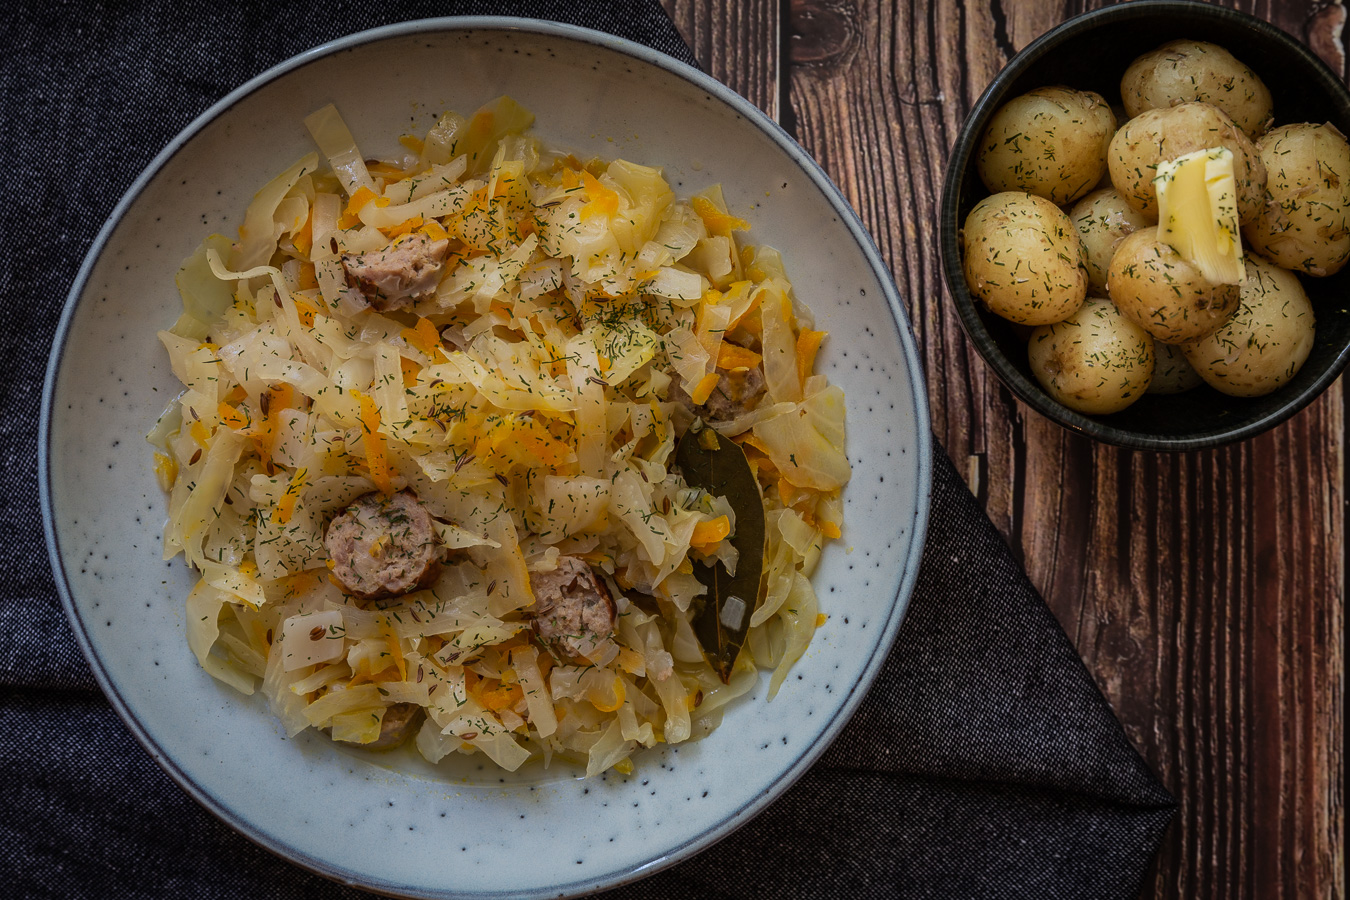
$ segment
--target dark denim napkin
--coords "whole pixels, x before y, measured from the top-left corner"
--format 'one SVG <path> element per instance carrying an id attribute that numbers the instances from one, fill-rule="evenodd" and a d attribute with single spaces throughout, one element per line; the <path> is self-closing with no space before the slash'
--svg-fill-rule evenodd
<path id="1" fill-rule="evenodd" d="M 6 11 L 0 69 L 0 158 L 8 177 L 0 233 L 0 673 L 0 882 L 7 897 L 115 898 L 362 897 L 365 893 L 326 882 L 258 848 L 202 810 L 149 759 L 101 696 L 60 609 L 43 541 L 37 491 L 36 435 L 44 366 L 63 299 L 99 226 L 142 167 L 191 119 L 244 80 L 318 43 L 377 25 L 435 15 L 501 13 L 553 19 L 610 31 L 692 63 L 692 57 L 656 0 L 594 5 L 574 0 L 231 5 L 194 0 L 135 4 L 26 3 Z M 930 532 L 912 605 L 889 661 L 854 719 L 820 762 L 764 814 L 700 856 L 608 895 L 623 898 L 757 897 L 1135 898 L 1175 804 L 1132 747 L 1061 629 L 939 448 L 936 452 Z"/>

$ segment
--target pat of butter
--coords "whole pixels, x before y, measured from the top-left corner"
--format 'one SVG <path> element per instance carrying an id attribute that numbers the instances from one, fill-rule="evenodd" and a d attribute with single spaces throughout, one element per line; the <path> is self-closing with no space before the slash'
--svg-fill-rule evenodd
<path id="1" fill-rule="evenodd" d="M 1195 264 L 1205 279 L 1214 284 L 1240 284 L 1245 280 L 1232 152 L 1226 148 L 1211 148 L 1193 152 L 1159 164 L 1154 182 L 1159 208 L 1159 240 L 1170 245 L 1184 258 Z"/>

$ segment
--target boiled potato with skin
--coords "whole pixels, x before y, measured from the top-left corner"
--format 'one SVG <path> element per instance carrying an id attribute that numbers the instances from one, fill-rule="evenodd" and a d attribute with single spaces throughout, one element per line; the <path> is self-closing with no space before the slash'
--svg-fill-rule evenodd
<path id="1" fill-rule="evenodd" d="M 1127 68 L 1121 82 L 1121 96 L 1129 118 L 1149 110 L 1167 108 L 1182 102 L 1198 101 L 1210 103 L 1227 114 L 1249 138 L 1255 139 L 1265 132 L 1271 120 L 1272 102 L 1270 91 L 1257 75 L 1225 49 L 1215 44 L 1191 40 L 1175 40 L 1139 57 Z"/>
<path id="2" fill-rule="evenodd" d="M 1083 247 L 1073 226 L 1064 212 L 1044 198 L 1021 192 L 1002 192 L 983 199 L 968 215 L 961 236 L 964 272 L 970 291 L 994 313 L 1015 323 L 1038 325 L 1064 320 L 1075 311 L 1086 296 L 1087 282 Z"/>
<path id="3" fill-rule="evenodd" d="M 1108 277 L 1108 294 L 1123 314 L 1158 340 L 1168 343 L 1181 343 L 1203 337 L 1217 330 L 1237 309 L 1239 302 L 1238 285 L 1209 283 L 1193 263 L 1180 256 L 1173 247 L 1158 240 L 1158 228 L 1149 226 L 1123 238 L 1111 262 Z"/>
<path id="4" fill-rule="evenodd" d="M 1203 380 L 1187 360 L 1181 346 L 1154 342 L 1155 362 L 1153 377 L 1146 393 L 1168 395 L 1182 393 L 1203 384 Z"/>
<path id="5" fill-rule="evenodd" d="M 1032 193 L 1061 205 L 1071 203 L 1098 183 L 1106 169 L 1106 152 L 1117 123 L 1106 101 L 1098 94 L 1061 87 L 1047 87 L 1031 91 L 1008 102 L 994 114 L 979 145 L 977 167 L 981 178 L 990 192 L 1021 191 Z"/>
<path id="6" fill-rule="evenodd" d="M 1101 296 L 1105 294 L 1109 263 L 1120 241 L 1129 234 L 1152 223 L 1147 217 L 1132 208 L 1114 188 L 1107 187 L 1093 192 L 1080 200 L 1073 208 L 1070 215 L 1085 249 L 1090 291 Z"/>
<path id="7" fill-rule="evenodd" d="M 1271 131 L 1256 144 L 1267 173 L 1265 202 L 1256 218 L 1242 232 L 1250 247 L 1279 266 L 1321 277 L 1338 272 L 1350 257 L 1350 142 L 1333 126 L 1304 123 L 1282 126 Z"/>
<path id="8" fill-rule="evenodd" d="M 1232 152 L 1240 222 L 1246 223 L 1255 219 L 1264 201 L 1266 170 L 1254 145 L 1226 113 L 1207 103 L 1191 102 L 1164 109 L 1149 110 L 1132 119 L 1117 131 L 1110 144 L 1108 163 L 1113 185 L 1132 207 L 1156 221 L 1158 216 L 1156 192 L 1153 183 L 1159 163 L 1199 150 L 1224 147 Z"/>
<path id="9" fill-rule="evenodd" d="M 1035 377 L 1054 399 L 1074 410 L 1087 414 L 1108 414 L 1124 409 L 1145 393 L 1154 371 L 1154 342 L 1149 334 L 1122 316 L 1112 301 L 1090 297 L 1071 317 L 1062 322 L 1037 328 L 1028 343 L 1028 358 Z"/>
<path id="10" fill-rule="evenodd" d="M 1205 382 L 1222 393 L 1243 397 L 1261 396 L 1276 390 L 1294 377 L 1306 360 L 1313 346 L 1315 331 L 1314 313 L 1309 300 L 1296 274 L 1249 254 L 1245 262 L 1247 276 L 1241 290 L 1241 305 L 1233 317 L 1214 333 L 1198 341 L 1182 345 L 1186 357 Z"/>

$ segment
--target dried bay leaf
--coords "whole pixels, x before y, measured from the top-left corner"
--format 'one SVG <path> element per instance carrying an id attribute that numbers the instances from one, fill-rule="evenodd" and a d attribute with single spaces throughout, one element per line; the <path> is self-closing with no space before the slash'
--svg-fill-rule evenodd
<path id="1" fill-rule="evenodd" d="M 694 619 L 694 630 L 712 666 L 724 682 L 728 682 L 736 659 L 745 640 L 751 617 L 761 598 L 760 585 L 763 566 L 765 534 L 765 517 L 759 485 L 741 447 L 710 428 L 696 430 L 701 423 L 697 422 L 681 439 L 676 449 L 676 462 L 686 482 L 713 495 L 726 497 L 736 512 L 735 532 L 728 538 L 739 553 L 735 576 L 730 574 L 720 560 L 714 560 L 712 565 L 691 559 L 694 576 L 708 591 L 705 603 Z"/>

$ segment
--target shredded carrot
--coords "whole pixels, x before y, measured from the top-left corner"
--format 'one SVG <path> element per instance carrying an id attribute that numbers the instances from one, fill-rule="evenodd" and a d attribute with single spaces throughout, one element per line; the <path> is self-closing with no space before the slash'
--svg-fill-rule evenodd
<path id="1" fill-rule="evenodd" d="M 292 237 L 292 242 L 296 249 L 304 256 L 309 256 L 312 248 L 313 238 L 313 213 L 311 208 L 304 224 Z"/>
<path id="2" fill-rule="evenodd" d="M 218 405 L 217 414 L 223 424 L 232 429 L 237 430 L 247 427 L 250 419 L 241 412 L 229 404 L 223 402 Z"/>
<path id="3" fill-rule="evenodd" d="M 816 617 L 815 623 L 815 627 L 819 628 L 825 624 L 828 618 L 827 614 L 818 613 Z"/>
<path id="4" fill-rule="evenodd" d="M 751 369 L 759 366 L 762 360 L 761 354 L 755 352 L 724 340 L 720 344 L 717 363 L 718 367 L 726 370 L 745 369 Z"/>
<path id="5" fill-rule="evenodd" d="M 510 684 L 482 691 L 479 696 L 480 703 L 487 709 L 494 712 L 514 706 L 523 698 L 523 691 L 518 684 Z"/>
<path id="6" fill-rule="evenodd" d="M 598 214 L 603 214 L 610 218 L 618 213 L 619 205 L 619 197 L 617 192 L 607 187 L 589 172 L 582 170 L 582 180 L 585 185 L 587 194 L 592 200 L 582 209 L 581 214 L 583 220 Z"/>
<path id="7" fill-rule="evenodd" d="M 711 395 L 712 391 L 716 388 L 720 380 L 720 375 L 715 372 L 706 375 L 701 379 L 690 394 L 691 400 L 697 405 L 703 405 Z"/>
<path id="8" fill-rule="evenodd" d="M 289 384 L 281 383 L 267 390 L 264 395 L 265 401 L 263 405 L 267 412 L 259 429 L 255 429 L 252 437 L 260 459 L 265 469 L 270 473 L 272 469 L 272 454 L 279 427 L 281 411 L 294 405 L 295 391 Z"/>
<path id="9" fill-rule="evenodd" d="M 595 700 L 591 700 L 592 705 L 600 712 L 613 712 L 618 710 L 623 704 L 626 698 L 626 689 L 622 678 L 616 675 L 614 683 L 613 690 L 615 697 L 614 705 L 603 704 Z"/>
<path id="10" fill-rule="evenodd" d="M 817 527 L 821 534 L 830 539 L 839 539 L 841 536 L 841 531 L 839 527 L 836 523 L 829 521 L 817 521 Z"/>
<path id="11" fill-rule="evenodd" d="M 278 502 L 276 510 L 276 521 L 284 525 L 288 523 L 293 516 L 295 507 L 307 483 L 308 473 L 306 467 L 300 467 L 295 471 L 285 492 Z"/>
<path id="12" fill-rule="evenodd" d="M 413 135 L 401 135 L 398 139 L 400 144 L 411 151 L 420 154 L 424 148 L 424 141 Z"/>
<path id="13" fill-rule="evenodd" d="M 796 346 L 797 367 L 800 381 L 804 383 L 806 379 L 812 372 L 816 356 L 821 344 L 827 333 L 822 331 L 803 330 L 799 335 Z"/>
<path id="14" fill-rule="evenodd" d="M 443 226 L 435 219 L 427 219 L 417 230 L 421 233 L 425 234 L 434 241 L 443 240 L 448 240 L 450 236 Z"/>
<path id="15" fill-rule="evenodd" d="M 437 351 L 441 351 L 441 340 L 440 335 L 434 324 L 428 318 L 419 318 L 414 328 L 406 328 L 401 331 L 401 336 L 412 345 L 432 357 L 433 362 L 437 361 Z"/>
<path id="16" fill-rule="evenodd" d="M 392 240 L 406 234 L 410 234 L 424 224 L 424 220 L 422 216 L 418 215 L 393 226 L 378 229 L 387 237 Z"/>
<path id="17" fill-rule="evenodd" d="M 712 552 L 720 542 L 730 534 L 730 523 L 727 515 L 721 515 L 714 519 L 701 521 L 695 525 L 690 541 L 692 547 L 702 553 L 707 554 Z"/>
<path id="18" fill-rule="evenodd" d="M 294 301 L 300 323 L 307 328 L 312 328 L 315 321 L 315 317 L 319 311 L 316 307 L 301 299 L 297 298 Z"/>
<path id="19" fill-rule="evenodd" d="M 303 290 L 314 290 L 319 288 L 316 272 L 316 268 L 314 263 L 306 262 L 301 265 L 298 276 L 298 285 Z"/>
<path id="20" fill-rule="evenodd" d="M 241 385 L 236 385 L 224 397 L 226 403 L 235 404 L 247 398 L 247 392 Z"/>
<path id="21" fill-rule="evenodd" d="M 354 676 L 347 684 L 349 688 L 364 683 L 373 683 L 394 680 L 393 676 L 398 674 L 396 668 L 392 663 L 377 671 L 372 672 L 367 662 L 363 660 L 358 666 L 358 669 Z"/>
<path id="22" fill-rule="evenodd" d="M 403 382 L 406 388 L 416 385 L 420 371 L 422 367 L 417 363 L 405 357 L 400 357 L 400 363 Z"/>
<path id="23" fill-rule="evenodd" d="M 735 439 L 743 445 L 747 445 L 753 448 L 763 455 L 767 457 L 769 454 L 768 448 L 762 442 L 753 432 L 747 432 L 742 435 L 738 435 Z"/>
<path id="24" fill-rule="evenodd" d="M 355 228 L 361 224 L 359 213 L 368 203 L 375 202 L 377 206 L 382 207 L 387 206 L 390 201 L 375 194 L 370 188 L 363 186 L 353 194 L 338 221 L 339 228 Z"/>
<path id="25" fill-rule="evenodd" d="M 721 211 L 707 198 L 695 196 L 690 204 L 703 221 L 709 233 L 715 236 L 730 237 L 732 231 L 745 231 L 750 229 L 750 224 L 744 220 Z"/>
<path id="26" fill-rule="evenodd" d="M 366 458 L 371 480 L 382 493 L 390 495 L 393 491 L 384 438 L 379 430 L 381 423 L 379 410 L 372 398 L 358 391 L 350 391 L 357 398 L 360 408 L 360 421 L 364 437 Z"/>
<path id="27" fill-rule="evenodd" d="M 211 436 L 211 431 L 201 421 L 194 421 L 189 430 L 191 436 L 202 448 L 206 448 Z"/>

